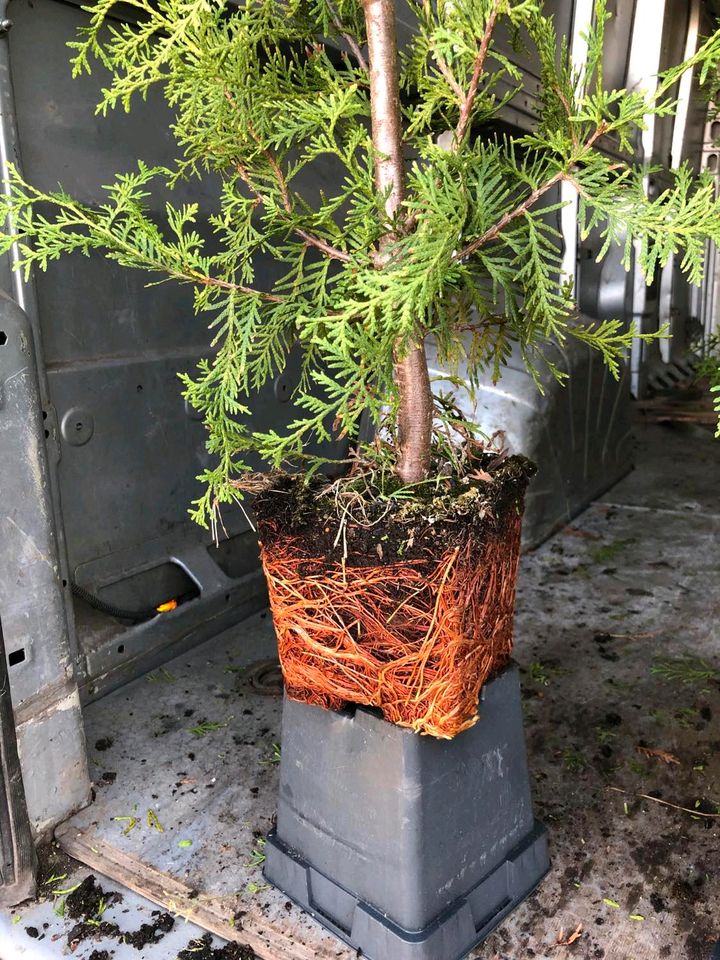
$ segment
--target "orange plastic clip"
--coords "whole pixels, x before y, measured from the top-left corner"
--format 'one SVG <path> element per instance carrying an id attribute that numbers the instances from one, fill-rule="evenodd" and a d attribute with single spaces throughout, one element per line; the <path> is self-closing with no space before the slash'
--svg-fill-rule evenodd
<path id="1" fill-rule="evenodd" d="M 168 612 L 173 610 L 177 608 L 178 604 L 176 599 L 172 599 L 162 603 L 156 607 L 157 612 L 162 613 Z"/>

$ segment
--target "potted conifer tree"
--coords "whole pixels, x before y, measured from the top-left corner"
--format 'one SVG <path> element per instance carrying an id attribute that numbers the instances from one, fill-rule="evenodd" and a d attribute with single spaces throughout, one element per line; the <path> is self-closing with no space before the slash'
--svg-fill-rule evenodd
<path id="1" fill-rule="evenodd" d="M 454 960 L 478 941 L 540 878 L 548 865 L 542 830 L 532 822 L 517 695 L 509 660 L 523 493 L 532 467 L 521 457 L 506 457 L 461 416 L 451 397 L 433 395 L 424 347 L 430 338 L 448 368 L 461 363 L 470 382 L 499 375 L 514 343 L 533 372 L 546 342 L 575 337 L 599 351 L 614 374 L 637 331 L 618 320 L 579 324 L 571 283 L 560 278 L 561 240 L 548 221 L 562 183 L 577 190 L 581 231 L 601 227 L 607 247 L 621 242 L 628 268 L 635 257 L 648 280 L 678 251 L 689 279 L 700 282 L 706 240 L 720 241 L 720 204 L 711 181 L 680 168 L 669 190 L 649 200 L 643 170 L 632 164 L 634 138 L 648 116 L 672 113 L 674 85 L 688 68 L 708 74 L 720 61 L 720 33 L 708 39 L 691 59 L 661 75 L 653 91 L 606 91 L 601 80 L 606 0 L 597 0 L 586 64 L 576 73 L 539 0 L 408 0 L 417 28 L 399 53 L 393 0 L 99 0 L 88 7 L 91 23 L 73 47 L 76 74 L 101 66 L 110 73 L 99 111 L 125 107 L 157 84 L 173 112 L 179 159 L 172 169 L 145 165 L 119 176 L 96 207 L 29 184 L 11 167 L 5 205 L 10 225 L 0 249 L 16 244 L 26 272 L 66 253 L 99 251 L 126 267 L 193 286 L 197 313 L 209 317 L 214 351 L 192 376 L 184 375 L 185 397 L 204 416 L 214 465 L 202 475 L 205 491 L 193 507 L 197 522 L 213 525 L 223 506 L 252 491 L 289 703 L 286 711 L 281 818 L 267 861 L 270 877 L 371 958 Z M 523 78 L 496 40 L 500 29 L 535 49 L 542 75 L 538 126 L 532 134 L 498 133 L 491 123 Z M 282 370 L 299 344 L 303 370 L 293 398 L 294 416 L 282 431 L 253 430 L 248 398 Z M 218 178 L 217 211 L 203 223 L 197 205 L 167 205 L 163 224 L 144 209 L 148 192 L 209 175 Z M 354 454 L 339 477 L 312 447 L 339 436 L 357 440 Z M 266 257 L 283 266 L 283 276 L 269 287 L 257 267 Z M 623 161 L 602 150 L 603 138 L 613 138 Z M 262 478 L 247 465 L 254 455 L 268 467 Z M 374 439 L 359 443 L 367 419 L 374 425 Z M 354 714 L 341 711 L 346 703 L 376 708 Z M 112 19 L 119 7 L 133 12 L 131 20 Z"/>

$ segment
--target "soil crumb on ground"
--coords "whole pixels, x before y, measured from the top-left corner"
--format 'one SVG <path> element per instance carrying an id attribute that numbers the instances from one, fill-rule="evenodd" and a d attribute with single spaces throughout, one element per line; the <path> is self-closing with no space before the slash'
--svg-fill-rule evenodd
<path id="1" fill-rule="evenodd" d="M 125 933 L 122 937 L 123 941 L 139 950 L 148 945 L 159 942 L 163 937 L 173 929 L 175 921 L 173 917 L 166 912 L 158 910 L 152 912 L 153 923 L 143 923 L 138 930 L 132 933 Z"/>
<path id="2" fill-rule="evenodd" d="M 38 901 L 52 897 L 52 887 L 57 885 L 77 868 L 78 863 L 67 856 L 54 839 L 50 841 L 40 844 L 37 849 L 38 871 L 37 875 Z"/>
<path id="3" fill-rule="evenodd" d="M 152 923 L 144 923 L 135 931 L 122 931 L 117 923 L 101 919 L 107 908 L 122 901 L 122 894 L 106 891 L 98 884 L 95 876 L 91 874 L 71 893 L 67 895 L 64 908 L 65 916 L 78 921 L 72 928 L 67 937 L 68 946 L 72 952 L 84 941 L 93 939 L 112 938 L 140 950 L 149 945 L 157 944 L 173 929 L 175 920 L 169 913 L 158 910 L 151 912 Z M 107 951 L 95 951 L 89 960 L 104 960 L 108 955 Z"/>
<path id="4" fill-rule="evenodd" d="M 74 952 L 78 945 L 87 940 L 93 939 L 116 938 L 120 938 L 120 930 L 117 924 L 107 921 L 83 921 L 78 923 L 72 928 L 68 934 L 67 939 L 68 946 L 71 952 Z"/>
<path id="5" fill-rule="evenodd" d="M 257 956 L 249 946 L 237 943 L 229 943 L 217 948 L 212 947 L 212 935 L 208 933 L 199 939 L 191 940 L 186 948 L 178 954 L 177 960 L 257 960 Z"/>
<path id="6" fill-rule="evenodd" d="M 73 919 L 97 919 L 101 911 L 122 900 L 122 895 L 114 892 L 107 893 L 97 884 L 96 877 L 91 874 L 83 880 L 77 888 L 66 897 L 65 904 L 65 915 Z"/>

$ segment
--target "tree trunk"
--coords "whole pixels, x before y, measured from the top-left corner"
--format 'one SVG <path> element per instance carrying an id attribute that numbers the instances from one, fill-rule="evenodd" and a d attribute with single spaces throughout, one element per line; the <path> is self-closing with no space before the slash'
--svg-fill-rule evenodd
<path id="1" fill-rule="evenodd" d="M 375 150 L 375 180 L 378 191 L 387 194 L 385 206 L 388 231 L 381 242 L 377 265 L 381 270 L 386 261 L 385 251 L 393 238 L 392 226 L 404 197 L 404 176 L 394 0 L 363 0 L 368 42 L 373 146 Z M 395 362 L 395 378 L 399 391 L 397 472 L 404 483 L 416 483 L 426 478 L 429 471 L 433 408 L 429 377 L 423 337 L 416 344 L 397 346 Z"/>

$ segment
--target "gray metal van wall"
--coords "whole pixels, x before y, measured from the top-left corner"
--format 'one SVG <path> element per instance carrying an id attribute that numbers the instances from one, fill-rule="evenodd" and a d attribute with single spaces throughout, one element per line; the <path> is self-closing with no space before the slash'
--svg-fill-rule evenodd
<path id="1" fill-rule="evenodd" d="M 191 289 L 171 283 L 148 287 L 148 276 L 96 256 L 65 258 L 34 278 L 37 302 L 34 324 L 49 396 L 46 414 L 51 457 L 55 459 L 58 484 L 58 525 L 64 536 L 70 578 L 101 601 L 130 610 L 146 609 L 178 595 L 190 601 L 162 617 L 130 627 L 76 597 L 71 612 L 84 696 L 95 696 L 165 658 L 171 645 L 177 651 L 234 622 L 264 602 L 264 583 L 259 573 L 256 540 L 242 509 L 224 510 L 224 540 L 216 549 L 207 534 L 189 520 L 187 510 L 201 488 L 195 478 L 208 464 L 203 425 L 183 401 L 177 371 L 191 371 L 211 347 L 206 318 L 193 315 Z M 99 67 L 96 76 L 72 80 L 67 43 L 89 16 L 77 6 L 51 0 L 13 0 L 9 43 L 21 166 L 29 181 L 51 190 L 58 184 L 88 204 L 101 202 L 103 184 L 111 182 L 115 173 L 134 168 L 139 157 L 151 164 L 171 164 L 177 151 L 170 129 L 171 116 L 157 90 L 127 114 L 118 109 L 105 119 L 94 115 L 104 77 Z M 289 398 L 300 358 L 295 356 L 285 373 L 253 399 L 254 422 L 261 430 L 279 426 L 290 414 Z M 206 211 L 212 211 L 217 185 L 210 180 L 190 184 L 186 193 Z M 279 268 L 270 262 L 258 265 L 259 282 L 270 286 Z M 152 197 L 152 212 L 162 221 L 164 197 Z"/>

